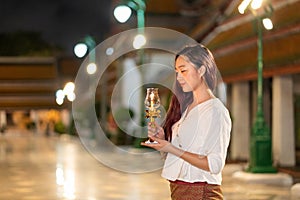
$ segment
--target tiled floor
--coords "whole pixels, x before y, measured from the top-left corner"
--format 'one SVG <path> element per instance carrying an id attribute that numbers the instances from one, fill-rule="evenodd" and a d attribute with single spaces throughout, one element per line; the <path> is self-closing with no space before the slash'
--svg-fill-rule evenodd
<path id="1" fill-rule="evenodd" d="M 54 137 L 34 136 L 31 134 L 18 134 L 8 135 L 0 136 L 0 200 L 50 200 L 63 199 L 70 200 L 74 199 L 83 200 L 170 200 L 168 182 L 161 178 L 159 170 L 154 172 L 136 174 L 121 172 L 110 168 L 103 165 L 87 152 L 78 139 L 67 137 Z M 283 200 L 290 199 L 290 187 L 286 187 L 255 184 L 249 184 L 232 179 L 232 172 L 238 167 L 235 165 L 227 165 L 224 171 L 223 190 L 226 200 Z"/>

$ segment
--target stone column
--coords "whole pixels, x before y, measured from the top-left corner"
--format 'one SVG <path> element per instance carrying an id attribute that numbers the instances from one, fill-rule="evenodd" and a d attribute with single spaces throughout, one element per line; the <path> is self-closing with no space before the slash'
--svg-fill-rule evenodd
<path id="1" fill-rule="evenodd" d="M 273 109 L 272 114 L 273 118 L 272 123 L 272 131 L 273 153 L 273 159 L 275 163 L 281 166 L 294 166 L 296 161 L 295 160 L 295 146 L 294 123 L 293 95 L 293 80 L 291 76 L 274 76 L 273 79 Z"/>
<path id="2" fill-rule="evenodd" d="M 6 111 L 4 110 L 0 110 L 0 127 L 4 127 L 7 126 L 7 122 Z"/>
<path id="3" fill-rule="evenodd" d="M 250 131 L 250 101 L 249 82 L 237 82 L 232 84 L 232 101 L 231 105 L 232 113 L 232 119 L 233 123 L 231 141 L 231 158 L 234 160 L 248 160 L 249 158 Z"/>
<path id="4" fill-rule="evenodd" d="M 0 110 L 0 135 L 2 132 L 3 134 L 7 125 L 7 121 L 6 112 L 5 110 Z"/>
<path id="5" fill-rule="evenodd" d="M 138 125 L 140 124 L 141 120 L 141 113 L 145 112 L 141 109 L 144 108 L 143 102 L 144 100 L 144 92 L 142 87 L 143 83 L 142 76 L 140 69 L 137 67 L 136 62 L 133 58 L 125 58 L 123 65 L 123 72 L 121 90 L 121 96 L 122 100 L 120 109 L 124 108 L 129 109 L 133 112 L 134 116 L 131 118 L 128 111 L 126 118 L 124 115 L 124 121 L 120 123 L 122 130 L 126 132 L 126 141 L 129 141 L 131 138 L 127 136 L 142 137 L 143 132 L 141 130 Z"/>

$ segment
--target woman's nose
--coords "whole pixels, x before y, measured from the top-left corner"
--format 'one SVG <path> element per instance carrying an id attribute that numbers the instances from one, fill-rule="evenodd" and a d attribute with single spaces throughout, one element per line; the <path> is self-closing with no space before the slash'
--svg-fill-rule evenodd
<path id="1" fill-rule="evenodd" d="M 177 80 L 182 80 L 183 77 L 182 76 L 180 73 L 177 73 L 177 77 L 176 75 Z"/>

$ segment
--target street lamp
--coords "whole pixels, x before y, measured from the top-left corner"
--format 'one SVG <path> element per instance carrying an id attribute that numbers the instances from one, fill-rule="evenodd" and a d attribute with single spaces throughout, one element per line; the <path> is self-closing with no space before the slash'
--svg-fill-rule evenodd
<path id="1" fill-rule="evenodd" d="M 125 23 L 130 17 L 132 13 L 132 12 L 131 8 L 125 5 L 121 5 L 117 6 L 114 10 L 114 15 L 118 22 L 123 23 Z"/>
<path id="2" fill-rule="evenodd" d="M 135 10 L 137 13 L 137 27 L 143 29 L 145 25 L 145 13 L 146 5 L 144 1 L 145 0 L 125 0 L 122 5 L 117 6 L 114 10 L 114 15 L 117 21 L 121 23 L 124 23 L 130 18 L 131 14 L 131 9 Z"/>
<path id="3" fill-rule="evenodd" d="M 83 40 L 83 42 L 80 42 L 75 45 L 73 51 L 74 49 L 74 54 L 79 58 L 83 58 L 89 51 L 89 63 L 86 70 L 87 70 L 88 74 L 92 74 L 96 72 L 97 67 L 95 63 L 95 50 L 96 43 L 94 39 L 90 36 L 86 36 Z"/>
<path id="4" fill-rule="evenodd" d="M 82 40 L 84 41 L 79 43 L 74 46 L 74 53 L 77 57 L 81 58 L 84 57 L 89 51 L 89 61 L 87 66 L 86 67 L 86 71 L 89 76 L 90 76 L 90 80 L 93 80 L 92 75 L 96 73 L 97 69 L 96 60 L 95 50 L 96 44 L 94 38 L 88 35 Z M 102 121 L 105 121 L 106 117 L 106 103 L 107 87 L 107 83 L 106 76 L 102 76 L 101 94 L 101 106 L 100 110 Z"/>
<path id="5" fill-rule="evenodd" d="M 70 81 L 65 84 L 63 89 L 58 89 L 56 92 L 56 103 L 60 106 L 64 103 L 65 97 L 66 97 L 68 101 L 72 102 L 74 101 L 76 97 L 75 92 L 75 85 L 74 83 Z M 72 134 L 73 132 L 73 120 L 70 108 L 68 105 L 69 121 L 68 125 L 69 127 L 69 134 Z"/>
<path id="6" fill-rule="evenodd" d="M 267 29 L 271 29 L 273 27 L 272 23 L 270 19 L 265 17 L 270 16 L 273 10 L 271 4 L 267 4 L 264 9 L 264 13 L 262 14 L 257 10 L 263 6 L 263 0 L 243 0 L 238 9 L 241 14 L 245 14 L 244 13 L 251 3 L 251 7 L 249 9 L 255 17 L 255 22 L 256 22 L 258 38 L 257 39 L 258 56 L 257 77 L 257 110 L 255 122 L 252 128 L 251 136 L 250 151 L 250 159 L 248 171 L 255 173 L 275 173 L 276 169 L 273 167 L 272 154 L 272 147 L 270 130 L 266 123 L 264 118 L 263 105 L 263 60 L 262 27 L 263 23 Z"/>
<path id="7" fill-rule="evenodd" d="M 145 21 L 145 15 L 146 5 L 145 0 L 123 0 L 123 3 L 115 8 L 114 11 L 114 16 L 117 21 L 121 23 L 125 23 L 130 17 L 132 13 L 132 10 L 136 11 L 137 21 L 137 35 L 134 37 L 132 45 L 133 45 L 133 48 L 138 50 L 137 53 L 138 64 L 143 64 L 144 62 L 144 51 L 142 47 L 147 43 L 146 39 L 144 35 Z M 136 137 L 134 144 L 136 147 L 140 147 L 140 143 L 145 139 L 137 138 Z M 130 69 L 127 67 L 132 67 L 131 62 L 124 62 L 125 69 L 126 70 Z M 141 82 L 142 78 L 141 72 L 140 72 L 136 74 L 136 78 L 140 77 Z M 139 118 L 137 119 L 142 125 L 144 122 L 144 118 Z M 141 97 L 142 90 L 140 88 L 137 95 Z M 139 112 L 139 109 L 139 108 L 136 108 L 135 112 Z M 126 95 L 123 95 L 123 98 L 126 98 Z M 143 110 L 144 107 L 141 107 L 140 109 Z"/>
<path id="8" fill-rule="evenodd" d="M 56 102 L 58 105 L 62 105 L 64 101 L 65 97 L 67 97 L 67 99 L 71 102 L 73 102 L 74 101 L 76 97 L 74 92 L 75 88 L 75 86 L 73 82 L 70 82 L 66 83 L 63 89 L 58 89 L 56 92 Z"/>
<path id="9" fill-rule="evenodd" d="M 89 57 L 90 56 L 92 60 L 90 61 L 95 62 L 95 54 L 94 49 L 96 45 L 96 43 L 92 36 L 87 35 L 89 36 L 84 37 L 83 41 L 78 43 L 74 46 L 74 54 L 79 58 L 81 58 L 85 56 L 88 52 L 89 51 L 90 53 Z M 92 53 L 92 57 L 91 55 Z"/>
<path id="10" fill-rule="evenodd" d="M 139 33 L 134 39 L 133 45 L 135 49 L 140 49 L 146 43 L 146 39 L 143 34 L 144 34 L 145 20 L 145 15 L 146 5 L 144 1 L 145 0 L 125 0 L 122 5 L 117 6 L 114 10 L 114 15 L 117 21 L 121 23 L 125 23 L 130 17 L 132 13 L 131 9 L 136 11 L 137 15 L 137 23 L 138 33 Z"/>
<path id="11" fill-rule="evenodd" d="M 86 54 L 88 51 L 88 46 L 84 43 L 79 43 L 75 45 L 74 48 L 74 54 L 79 58 L 83 58 Z"/>

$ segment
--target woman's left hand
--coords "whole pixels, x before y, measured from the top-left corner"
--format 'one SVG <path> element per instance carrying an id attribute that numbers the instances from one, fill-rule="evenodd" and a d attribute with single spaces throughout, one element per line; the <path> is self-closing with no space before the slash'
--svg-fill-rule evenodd
<path id="1" fill-rule="evenodd" d="M 157 137 L 149 136 L 149 139 L 156 142 L 148 143 L 142 142 L 141 145 L 145 146 L 158 150 L 158 151 L 167 152 L 167 153 L 170 152 L 170 151 L 173 146 L 171 143 L 163 139 L 161 139 Z"/>

